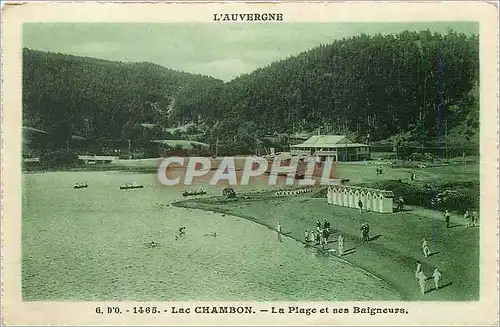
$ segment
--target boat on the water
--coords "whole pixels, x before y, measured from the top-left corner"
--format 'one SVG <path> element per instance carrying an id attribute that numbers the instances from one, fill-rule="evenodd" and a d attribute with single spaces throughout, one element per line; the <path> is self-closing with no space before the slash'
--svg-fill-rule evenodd
<path id="1" fill-rule="evenodd" d="M 121 189 L 133 189 L 144 188 L 144 186 L 142 185 L 131 184 L 127 183 L 128 184 L 125 184 L 119 187 Z"/>
<path id="2" fill-rule="evenodd" d="M 202 190 L 198 190 L 200 191 L 190 191 L 192 192 L 185 191 L 181 194 L 184 196 L 188 196 L 205 195 L 206 193 L 206 191 Z"/>
<path id="3" fill-rule="evenodd" d="M 81 189 L 86 188 L 88 187 L 88 183 L 86 182 L 84 183 L 77 183 L 74 187 L 74 189 Z"/>

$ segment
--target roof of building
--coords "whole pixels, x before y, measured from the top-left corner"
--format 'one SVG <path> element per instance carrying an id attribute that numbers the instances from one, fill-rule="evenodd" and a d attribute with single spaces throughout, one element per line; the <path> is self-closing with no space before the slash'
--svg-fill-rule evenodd
<path id="1" fill-rule="evenodd" d="M 361 147 L 369 145 L 358 143 L 354 143 L 343 135 L 316 135 L 311 137 L 303 143 L 290 146 L 293 148 L 299 148 L 303 147 L 310 148 L 327 148 L 350 147 Z"/>

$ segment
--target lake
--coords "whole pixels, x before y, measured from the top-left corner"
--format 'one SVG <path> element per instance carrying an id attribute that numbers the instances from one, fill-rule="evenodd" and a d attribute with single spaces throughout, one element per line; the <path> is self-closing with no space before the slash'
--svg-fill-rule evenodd
<path id="1" fill-rule="evenodd" d="M 80 172 L 39 173 L 23 175 L 22 288 L 24 300 L 135 300 L 139 301 L 196 300 L 304 301 L 323 300 L 333 301 L 382 299 L 387 300 L 400 300 L 399 296 L 390 286 L 359 269 L 330 256 L 319 255 L 317 251 L 287 237 L 280 243 L 275 232 L 265 227 L 242 218 L 197 210 L 175 207 L 170 204 L 183 198 L 179 187 L 170 188 L 159 184 L 156 175 L 121 172 Z M 120 190 L 119 184 L 136 183 L 144 185 L 144 189 Z M 74 183 L 87 181 L 90 188 L 73 190 Z M 186 236 L 176 239 L 177 231 L 182 226 L 186 226 Z M 208 195 L 220 194 L 222 187 L 208 189 Z M 159 246 L 152 248 L 146 244 L 155 241 Z M 204 185 L 192 185 L 198 189 Z"/>

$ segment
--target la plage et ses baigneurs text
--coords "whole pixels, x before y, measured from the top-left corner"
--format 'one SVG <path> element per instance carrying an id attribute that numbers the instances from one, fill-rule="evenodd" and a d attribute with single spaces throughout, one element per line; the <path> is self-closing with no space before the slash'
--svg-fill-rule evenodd
<path id="1" fill-rule="evenodd" d="M 311 307 L 301 307 L 297 306 L 279 307 L 272 306 L 265 309 L 256 309 L 250 306 L 211 306 L 179 307 L 161 308 L 154 306 L 139 306 L 123 310 L 119 307 L 98 307 L 94 310 L 98 314 L 120 314 L 124 313 L 139 314 L 204 314 L 254 314 L 258 313 L 265 314 L 298 314 L 310 316 L 316 314 L 367 314 L 371 315 L 382 314 L 408 314 L 409 312 L 405 308 L 383 307 L 361 307 L 355 306 L 351 308 Z"/>

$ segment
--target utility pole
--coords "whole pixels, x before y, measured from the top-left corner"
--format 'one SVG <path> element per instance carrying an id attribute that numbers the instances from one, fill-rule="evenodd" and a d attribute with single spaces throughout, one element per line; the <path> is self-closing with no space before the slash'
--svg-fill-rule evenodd
<path id="1" fill-rule="evenodd" d="M 448 161 L 448 140 L 447 133 L 448 129 L 447 124 L 447 117 L 445 120 L 445 151 L 446 161 Z"/>
<path id="2" fill-rule="evenodd" d="M 130 159 L 132 159 L 131 150 L 131 141 L 129 138 L 128 143 L 129 160 Z"/>
<path id="3" fill-rule="evenodd" d="M 345 145 L 345 160 L 347 163 L 348 159 L 348 154 L 347 139 L 347 135 L 344 135 Z"/>

